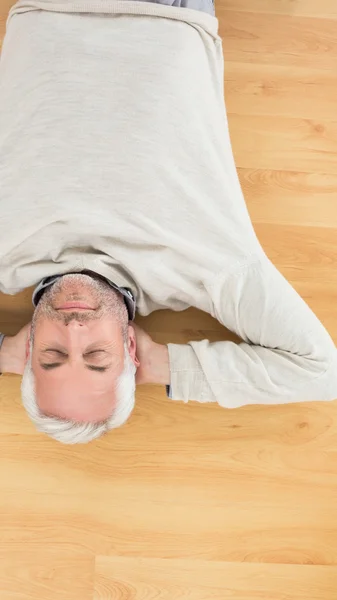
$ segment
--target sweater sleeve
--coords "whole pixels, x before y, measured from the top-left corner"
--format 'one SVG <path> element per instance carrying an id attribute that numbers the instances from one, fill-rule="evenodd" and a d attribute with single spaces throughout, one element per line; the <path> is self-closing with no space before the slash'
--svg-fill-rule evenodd
<path id="1" fill-rule="evenodd" d="M 224 326 L 237 334 L 243 341 L 238 344 L 228 341 L 211 343 L 207 340 L 181 345 L 169 344 L 171 379 L 170 397 L 176 400 L 208 402 L 216 401 L 223 407 L 234 408 L 250 404 L 272 404 L 303 401 L 332 400 L 337 398 L 337 353 L 332 339 L 309 307 L 266 257 L 251 264 L 247 265 L 223 281 L 220 277 L 208 288 L 213 308 L 213 314 Z"/>

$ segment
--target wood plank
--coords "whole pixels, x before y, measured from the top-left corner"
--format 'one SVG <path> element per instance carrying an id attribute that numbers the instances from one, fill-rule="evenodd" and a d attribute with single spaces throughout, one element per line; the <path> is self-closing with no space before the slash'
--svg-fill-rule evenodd
<path id="1" fill-rule="evenodd" d="M 65 544 L 75 552 L 80 550 L 95 554 L 148 557 L 162 557 L 249 562 L 335 565 L 337 561 L 336 535 L 337 511 L 337 463 L 336 459 L 337 403 L 318 403 L 268 407 L 247 407 L 233 412 L 214 405 L 185 404 L 168 401 L 154 389 L 151 396 L 145 393 L 139 396 L 135 413 L 127 425 L 99 441 L 84 447 L 66 447 L 36 433 L 29 436 L 14 427 L 12 435 L 2 432 L 0 474 L 3 483 L 0 501 L 2 543 L 14 552 L 33 538 L 38 549 L 50 544 L 56 549 Z"/>
<path id="2" fill-rule="evenodd" d="M 24 547 L 13 552 L 9 548 L 0 552 L 0 600 L 31 600 L 35 599 L 62 600 L 92 600 L 94 560 L 89 555 L 79 554 L 69 550 L 66 546 L 62 548 L 62 552 L 49 549 L 29 547 Z"/>
<path id="3" fill-rule="evenodd" d="M 181 600 L 222 600 L 226 599 L 245 600 L 255 599 L 260 600 L 320 600 L 336 600 L 337 568 L 304 566 L 300 567 L 272 565 L 227 564 L 213 562 L 199 561 L 144 559 L 128 559 L 117 557 L 108 558 L 99 556 L 96 562 L 96 582 L 94 600 L 111 600 L 115 598 L 134 598 L 138 600 L 147 600 L 151 597 L 166 600 L 177 598 Z"/>
<path id="4" fill-rule="evenodd" d="M 223 4 L 227 11 L 239 11 L 245 13 L 268 13 L 276 15 L 299 16 L 304 16 L 322 19 L 337 19 L 337 6 L 335 0 L 273 0 L 224 0 Z"/>
<path id="5" fill-rule="evenodd" d="M 225 86 L 227 111 L 239 115 L 250 115 L 277 116 L 304 119 L 327 120 L 336 121 L 336 70 L 318 70 L 300 67 L 278 66 L 267 64 L 236 63 L 226 60 L 225 73 Z"/>
<path id="6" fill-rule="evenodd" d="M 337 175 L 333 174 L 309 173 L 262 169 L 239 168 L 238 171 L 241 184 L 253 223 L 267 223 L 283 225 L 295 225 L 299 228 L 313 226 L 328 228 L 336 227 L 335 213 L 336 209 Z M 310 239 L 310 231 L 306 229 L 308 237 Z"/>
<path id="7" fill-rule="evenodd" d="M 226 4 L 219 4 L 217 11 L 220 23 L 220 33 L 222 37 L 225 54 L 225 62 L 230 61 L 242 63 L 270 64 L 280 66 L 307 67 L 315 69 L 335 71 L 336 67 L 337 49 L 336 24 L 334 20 L 317 18 L 313 19 L 301 17 L 281 15 L 245 13 L 227 10 Z"/>
<path id="8" fill-rule="evenodd" d="M 294 118 L 244 115 L 239 115 L 232 113 L 228 116 L 233 149 L 237 167 L 264 170 L 315 173 L 336 175 L 337 169 L 337 122 Z"/>

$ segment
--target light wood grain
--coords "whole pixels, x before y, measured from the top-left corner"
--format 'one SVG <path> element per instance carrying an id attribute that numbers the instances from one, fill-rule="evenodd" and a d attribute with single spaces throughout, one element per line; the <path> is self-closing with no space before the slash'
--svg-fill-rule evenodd
<path id="1" fill-rule="evenodd" d="M 57 550 L 50 548 L 28 548 L 24 544 L 20 549 L 0 551 L 0 600 L 14 600 L 42 598 L 52 600 L 92 600 L 91 588 L 93 584 L 94 564 L 94 559 L 86 553 L 77 553 L 64 546 Z"/>
<path id="2" fill-rule="evenodd" d="M 335 72 L 337 52 L 336 23 L 334 19 L 327 19 L 320 17 L 314 19 L 288 14 L 270 14 L 249 12 L 256 0 L 247 1 L 247 11 L 243 14 L 237 10 L 228 10 L 226 0 L 219 2 L 217 11 L 220 22 L 220 31 L 223 38 L 226 60 L 232 62 L 275 65 L 276 69 L 280 66 L 299 67 Z M 271 0 L 268 5 L 273 6 L 279 4 L 278 0 Z M 316 0 L 317 11 L 319 11 L 319 1 Z"/>
<path id="3" fill-rule="evenodd" d="M 20 404 L 20 378 L 6 375 L 0 379 L 0 600 L 229 600 L 336 600 L 337 590 L 337 402 L 264 407 L 250 406 L 229 412 L 215 405 L 185 404 L 168 400 L 161 386 L 139 388 L 136 407 L 127 425 L 103 439 L 84 447 L 65 447 L 36 433 Z M 337 343 L 337 119 L 336 112 L 337 88 L 336 0 L 216 0 L 226 58 L 225 81 L 229 123 L 239 175 L 256 232 L 267 253 L 322 320 Z M 157 341 L 182 343 L 192 339 L 236 339 L 209 316 L 192 309 L 181 313 L 159 312 L 139 321 Z M 0 330 L 13 334 L 32 314 L 31 289 L 12 297 L 0 295 Z M 11 0 L 0 0 L 0 37 Z"/>
<path id="4" fill-rule="evenodd" d="M 225 72 L 225 85 L 228 113 L 239 115 L 260 115 L 274 117 L 286 117 L 310 120 L 316 120 L 320 123 L 322 119 L 336 121 L 336 76 L 335 72 L 311 68 L 280 66 L 276 67 L 272 64 L 240 63 L 227 61 Z"/>
<path id="5" fill-rule="evenodd" d="M 256 13 L 293 16 L 302 16 L 331 19 L 337 19 L 337 6 L 335 0 L 320 0 L 322 1 L 313 0 L 254 0 L 250 2 L 247 0 L 226 0 L 224 4 L 226 10 L 231 10 Z"/>
<path id="6" fill-rule="evenodd" d="M 147 600 L 151 599 L 170 600 L 174 598 L 178 600 L 224 600 L 228 599 L 243 600 L 305 600 L 321 600 L 322 596 L 328 600 L 336 600 L 337 568 L 317 567 L 312 568 L 304 566 L 295 568 L 291 566 L 266 565 L 209 563 L 205 561 L 181 561 L 167 560 L 111 558 L 98 557 L 96 564 L 97 572 L 95 600 L 109 600 L 113 598 L 137 598 L 137 600 Z"/>
<path id="7" fill-rule="evenodd" d="M 259 116 L 230 114 L 230 129 L 233 143 L 234 153 L 238 167 L 251 168 L 262 170 L 277 170 L 293 172 L 301 171 L 309 173 L 336 174 L 337 170 L 337 122 L 328 122 L 323 120 L 303 119 L 284 117 Z"/>
<path id="8" fill-rule="evenodd" d="M 337 175 L 333 174 L 311 173 L 305 173 L 298 171 L 288 171 L 261 169 L 238 168 L 241 183 L 245 196 L 248 200 L 248 206 L 251 217 L 255 224 L 264 223 L 269 223 L 281 225 L 296 225 L 299 229 L 310 226 L 336 229 L 336 220 L 331 218 L 334 213 L 336 205 Z"/>

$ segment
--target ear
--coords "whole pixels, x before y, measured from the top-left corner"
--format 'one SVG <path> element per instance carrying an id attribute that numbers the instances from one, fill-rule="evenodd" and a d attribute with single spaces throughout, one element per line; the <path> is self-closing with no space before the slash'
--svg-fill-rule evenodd
<path id="1" fill-rule="evenodd" d="M 26 363 L 30 355 L 31 349 L 30 337 L 31 333 L 31 326 L 30 324 L 27 328 L 26 336 L 27 335 L 25 350 L 26 359 Z"/>
<path id="2" fill-rule="evenodd" d="M 137 347 L 135 330 L 133 326 L 129 324 L 128 329 L 128 350 L 131 358 L 134 364 L 137 368 L 140 366 L 140 362 L 136 354 Z"/>

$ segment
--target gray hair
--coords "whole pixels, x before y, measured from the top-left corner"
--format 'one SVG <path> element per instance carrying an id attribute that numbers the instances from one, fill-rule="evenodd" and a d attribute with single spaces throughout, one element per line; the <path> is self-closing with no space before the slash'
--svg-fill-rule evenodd
<path id="1" fill-rule="evenodd" d="M 117 381 L 116 388 L 116 405 L 111 416 L 103 422 L 97 423 L 80 423 L 55 417 L 51 417 L 43 414 L 40 410 L 37 403 L 35 391 L 35 381 L 32 367 L 31 352 L 27 361 L 23 375 L 21 387 L 22 402 L 31 420 L 39 431 L 46 434 L 62 443 L 67 444 L 87 443 L 96 439 L 110 430 L 119 427 L 125 423 L 129 417 L 135 405 L 135 377 L 136 369 L 125 344 L 124 370 Z"/>

